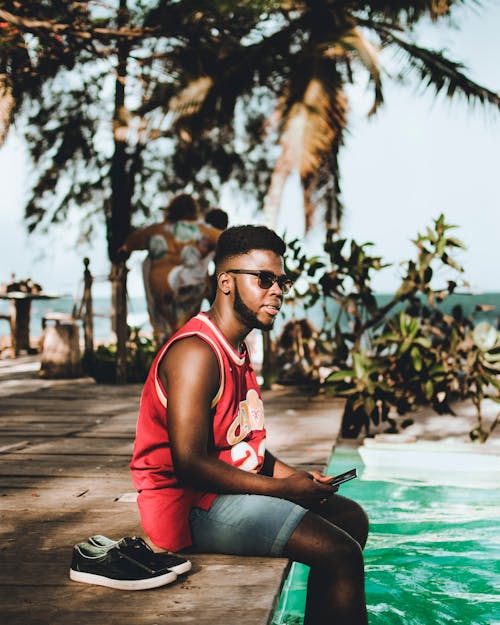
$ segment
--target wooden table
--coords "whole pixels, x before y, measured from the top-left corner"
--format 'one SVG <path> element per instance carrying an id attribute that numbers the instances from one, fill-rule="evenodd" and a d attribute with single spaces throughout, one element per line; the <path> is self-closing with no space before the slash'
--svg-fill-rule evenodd
<path id="1" fill-rule="evenodd" d="M 25 351 L 30 352 L 30 325 L 31 303 L 34 300 L 58 299 L 61 296 L 47 294 L 42 292 L 38 293 L 27 293 L 18 291 L 14 291 L 3 294 L 0 294 L 0 300 L 8 300 L 10 307 L 10 319 L 11 345 L 15 356 L 18 356 L 21 351 Z"/>

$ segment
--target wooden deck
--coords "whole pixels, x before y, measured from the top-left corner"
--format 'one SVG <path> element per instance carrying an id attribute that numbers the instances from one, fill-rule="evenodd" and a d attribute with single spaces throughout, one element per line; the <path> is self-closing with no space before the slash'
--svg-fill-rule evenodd
<path id="1" fill-rule="evenodd" d="M 289 566 L 285 559 L 241 558 L 216 555 L 192 555 L 193 571 L 171 585 L 145 592 L 127 592 L 71 582 L 68 576 L 72 545 L 100 532 L 116 539 L 126 535 L 141 535 L 137 506 L 129 497 L 133 490 L 128 469 L 141 387 L 137 385 L 119 386 L 96 385 L 89 379 L 52 381 L 39 379 L 36 374 L 40 364 L 32 357 L 0 362 L 0 530 L 1 536 L 0 599 L 2 622 L 6 625 L 165 625 L 181 623 L 201 625 L 269 625 Z M 264 400 L 271 448 L 278 456 L 295 465 L 322 466 L 327 460 L 338 432 L 341 405 L 334 400 L 310 399 L 290 389 L 268 392 Z"/>

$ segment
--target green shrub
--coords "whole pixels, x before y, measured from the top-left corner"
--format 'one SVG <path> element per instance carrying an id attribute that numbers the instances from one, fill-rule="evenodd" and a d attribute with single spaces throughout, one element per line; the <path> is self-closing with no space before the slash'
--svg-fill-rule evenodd
<path id="1" fill-rule="evenodd" d="M 473 319 L 464 316 L 459 308 L 450 315 L 443 314 L 437 304 L 454 292 L 463 270 L 453 257 L 453 251 L 464 247 L 460 241 L 448 234 L 454 227 L 447 224 L 442 214 L 426 232 L 415 239 L 416 257 L 403 264 L 403 277 L 394 297 L 383 306 L 379 306 L 371 285 L 374 274 L 388 266 L 380 258 L 369 254 L 370 243 L 360 244 L 340 237 L 333 231 L 328 232 L 325 247 L 327 258 L 307 258 L 296 239 L 290 245 L 291 254 L 287 261 L 287 270 L 296 279 L 307 277 L 309 285 L 301 291 L 300 280 L 294 298 L 307 309 L 321 302 L 325 317 L 324 327 L 315 339 L 322 354 L 329 354 L 330 373 L 323 382 L 327 391 L 346 398 L 342 432 L 344 437 L 357 437 L 363 428 L 368 435 L 371 423 L 378 425 L 385 420 L 394 425 L 389 416 L 392 409 L 401 415 L 421 404 L 431 404 L 438 413 L 450 412 L 449 400 L 471 398 L 476 408 L 478 424 L 470 434 L 474 440 L 486 441 L 496 424 L 496 420 L 487 432 L 484 428 L 481 413 L 481 402 L 487 397 L 499 402 L 500 342 L 498 332 L 488 324 L 481 324 L 474 328 Z M 302 364 L 310 379 L 319 380 L 322 376 L 313 372 L 315 359 L 312 354 L 308 362 Z M 443 270 L 454 277 L 435 288 L 434 283 Z M 335 320 L 328 317 L 330 299 L 339 305 Z"/>
<path id="2" fill-rule="evenodd" d="M 128 327 L 126 373 L 126 379 L 128 383 L 144 383 L 156 353 L 153 340 L 142 335 L 139 328 Z M 85 372 L 92 377 L 99 383 L 108 383 L 112 384 L 116 382 L 116 344 L 100 345 L 94 352 L 86 352 L 82 359 L 82 366 Z"/>

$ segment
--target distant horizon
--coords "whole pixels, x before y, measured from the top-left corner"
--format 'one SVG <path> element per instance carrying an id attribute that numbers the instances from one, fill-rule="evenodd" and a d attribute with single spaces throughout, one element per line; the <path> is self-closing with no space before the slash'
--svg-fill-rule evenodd
<path id="1" fill-rule="evenodd" d="M 456 293 L 440 307 L 445 312 L 458 303 L 462 306 L 465 314 L 470 315 L 476 304 L 494 305 L 493 310 L 480 311 L 476 313 L 476 323 L 486 321 L 498 329 L 500 321 L 500 292 L 493 292 L 472 294 L 464 293 Z M 72 309 L 76 302 L 71 294 L 66 294 L 55 300 L 35 300 L 32 305 L 30 328 L 30 334 L 33 338 L 37 338 L 41 335 L 43 314 L 48 311 L 55 312 L 71 313 Z M 111 299 L 109 293 L 105 295 L 94 295 L 93 299 L 94 307 L 94 334 L 97 340 L 109 340 L 111 336 Z M 151 327 L 149 323 L 145 299 L 142 294 L 129 295 L 128 307 L 129 321 L 130 326 L 140 326 L 143 332 L 151 333 Z M 273 332 L 279 335 L 284 323 L 293 317 L 301 318 L 301 309 L 288 306 L 286 300 L 281 313 Z M 322 316 L 317 309 L 321 308 L 316 304 L 316 308 L 308 309 L 307 314 L 308 319 L 319 329 Z M 384 298 L 392 297 L 395 293 L 375 293 L 376 297 Z M 0 311 L 8 309 L 8 302 L 0 299 Z M 335 301 L 331 300 L 332 306 L 336 309 Z M 463 302 L 464 297 L 467 301 L 471 297 L 471 302 Z M 0 334 L 5 334 L 5 328 Z"/>

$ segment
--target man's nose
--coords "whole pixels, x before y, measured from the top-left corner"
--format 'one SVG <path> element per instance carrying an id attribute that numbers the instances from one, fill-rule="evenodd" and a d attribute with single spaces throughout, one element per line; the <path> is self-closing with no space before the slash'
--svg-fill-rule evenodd
<path id="1" fill-rule="evenodd" d="M 269 292 L 270 292 L 277 295 L 281 297 L 283 296 L 283 291 L 280 286 L 279 287 L 278 281 L 274 281 L 270 288 L 269 287 Z"/>

